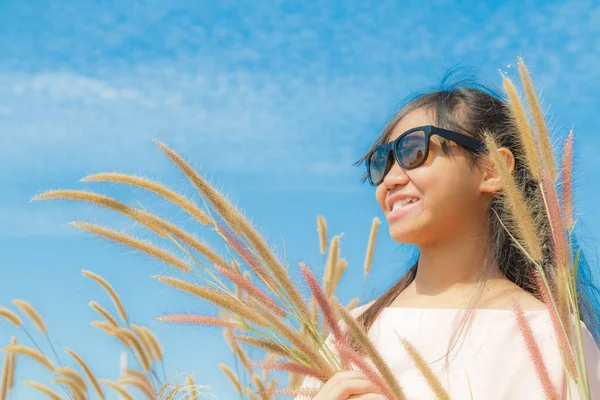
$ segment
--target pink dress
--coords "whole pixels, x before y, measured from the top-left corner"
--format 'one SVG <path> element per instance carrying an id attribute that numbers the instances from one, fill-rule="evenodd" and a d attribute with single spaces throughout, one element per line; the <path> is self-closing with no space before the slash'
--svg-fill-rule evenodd
<path id="1" fill-rule="evenodd" d="M 461 321 L 462 309 L 418 308 L 388 308 L 383 310 L 369 331 L 369 336 L 394 374 L 408 399 L 436 399 L 435 395 L 404 349 L 397 336 L 405 338 L 417 349 L 435 373 L 452 400 L 472 399 L 479 400 L 520 399 L 529 400 L 546 398 L 513 313 L 509 310 L 478 309 L 473 311 L 471 327 L 459 339 L 455 347 L 450 351 L 449 366 L 445 369 L 445 356 L 448 350 L 448 343 L 456 323 Z M 554 385 L 559 391 L 563 386 L 563 364 L 549 314 L 546 310 L 525 311 Z M 582 330 L 591 399 L 600 400 L 600 351 L 586 327 L 582 323 Z M 323 385 L 320 381 L 309 377 L 303 381 L 302 388 L 318 388 Z M 367 304 L 351 311 L 355 318 L 371 304 Z M 571 386 L 572 399 L 579 399 L 576 388 Z M 326 340 L 331 344 L 331 336 Z"/>

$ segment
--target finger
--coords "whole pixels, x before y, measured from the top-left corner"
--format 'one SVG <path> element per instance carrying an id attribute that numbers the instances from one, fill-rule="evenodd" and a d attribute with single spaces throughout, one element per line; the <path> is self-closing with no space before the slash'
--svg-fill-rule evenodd
<path id="1" fill-rule="evenodd" d="M 380 390 L 375 386 L 373 382 L 367 379 L 346 379 L 346 380 L 331 382 L 331 385 L 326 389 L 327 395 L 328 393 L 327 399 L 335 399 L 344 400 L 353 395 L 358 395 L 370 393 L 380 393 Z"/>
<path id="2" fill-rule="evenodd" d="M 353 395 L 347 398 L 347 400 L 386 400 L 386 397 L 379 393 L 368 393 L 364 394 L 358 395 Z"/>

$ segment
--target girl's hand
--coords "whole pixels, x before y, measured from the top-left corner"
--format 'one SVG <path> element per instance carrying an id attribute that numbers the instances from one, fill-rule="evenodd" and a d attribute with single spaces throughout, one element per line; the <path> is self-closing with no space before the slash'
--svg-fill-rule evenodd
<path id="1" fill-rule="evenodd" d="M 379 389 L 360 371 L 346 371 L 337 373 L 324 384 L 313 400 L 385 400 Z"/>

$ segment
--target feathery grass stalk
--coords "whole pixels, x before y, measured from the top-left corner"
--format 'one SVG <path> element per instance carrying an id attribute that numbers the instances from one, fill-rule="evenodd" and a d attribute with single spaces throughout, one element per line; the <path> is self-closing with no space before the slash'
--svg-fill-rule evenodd
<path id="1" fill-rule="evenodd" d="M 145 226 L 163 238 L 170 234 L 191 247 L 212 262 L 217 262 L 224 263 L 223 259 L 209 247 L 187 232 L 172 223 L 146 211 L 130 207 L 110 197 L 91 192 L 76 190 L 56 190 L 43 193 L 35 197 L 36 200 L 59 199 L 63 199 L 84 201 L 103 206 L 128 216 Z"/>
<path id="2" fill-rule="evenodd" d="M 114 327 L 119 327 L 119 324 L 115 318 L 105 309 L 96 302 L 94 301 L 90 301 L 88 305 L 95 310 L 105 318 L 109 324 L 113 326 Z"/>
<path id="3" fill-rule="evenodd" d="M 573 155 L 573 130 L 571 130 L 564 144 L 562 160 L 561 182 L 562 186 L 562 199 L 561 203 L 563 207 L 566 226 L 569 230 L 573 225 L 573 196 L 572 177 Z"/>
<path id="4" fill-rule="evenodd" d="M 505 76 L 503 78 L 503 85 L 509 99 L 508 104 L 514 124 L 520 134 L 521 141 L 525 152 L 525 162 L 534 178 L 540 182 L 541 177 L 541 162 L 539 154 L 539 148 L 535 137 L 528 119 L 526 113 L 525 109 L 514 85 L 510 79 Z"/>
<path id="5" fill-rule="evenodd" d="M 242 348 L 237 342 L 234 338 L 233 330 L 230 328 L 225 328 L 223 331 L 223 335 L 231 350 L 236 357 L 240 360 L 242 364 L 248 371 L 252 371 L 251 363 L 250 360 L 245 352 Z"/>
<path id="6" fill-rule="evenodd" d="M 28 317 L 45 336 L 56 359 L 57 363 L 60 365 L 62 364 L 60 358 L 57 353 L 53 344 L 49 337 L 47 328 L 41 316 L 37 310 L 29 303 L 23 300 L 18 299 L 14 299 L 12 302 L 24 312 Z"/>
<path id="7" fill-rule="evenodd" d="M 157 259 L 173 266 L 185 272 L 190 272 L 192 268 L 185 262 L 176 256 L 149 243 L 125 234 L 107 228 L 92 224 L 78 221 L 69 224 L 73 226 L 124 245 L 131 247 L 149 255 Z"/>
<path id="8" fill-rule="evenodd" d="M 152 387 L 147 380 L 141 380 L 136 377 L 132 376 L 128 376 L 126 377 L 122 377 L 117 380 L 118 384 L 133 386 L 137 388 L 146 396 L 148 400 L 152 400 L 156 399 L 153 388 Z"/>
<path id="9" fill-rule="evenodd" d="M 310 315 L 301 295 L 293 284 L 285 269 L 284 270 L 263 239 L 255 230 L 243 215 L 216 190 L 210 185 L 182 158 L 174 151 L 159 141 L 155 141 L 159 147 L 167 156 L 190 180 L 198 190 L 202 193 L 228 225 L 238 234 L 242 234 L 252 243 L 258 254 L 267 264 L 284 291 L 290 298 L 291 306 L 297 309 L 300 315 L 300 319 L 306 321 L 310 321 Z"/>
<path id="10" fill-rule="evenodd" d="M 261 400 L 269 400 L 267 393 L 262 381 L 260 379 L 256 374 L 252 374 L 252 381 L 256 387 L 256 392 L 260 397 Z"/>
<path id="11" fill-rule="evenodd" d="M 389 368 L 385 363 L 382 357 L 373 344 L 364 330 L 352 316 L 339 302 L 337 305 L 337 310 L 339 314 L 348 327 L 349 331 L 360 346 L 360 347 L 370 358 L 390 389 L 394 396 L 394 400 L 402 400 L 406 398 L 401 387 L 394 377 L 393 374 Z"/>
<path id="12" fill-rule="evenodd" d="M 72 368 L 68 367 L 59 367 L 54 370 L 54 373 L 58 375 L 62 375 L 74 381 L 81 390 L 84 394 L 87 390 L 87 386 L 82 376 L 76 371 Z"/>
<path id="13" fill-rule="evenodd" d="M 315 298 L 317 303 L 321 309 L 324 319 L 330 327 L 332 333 L 336 341 L 340 343 L 346 343 L 347 340 L 338 326 L 334 311 L 330 305 L 325 294 L 319 286 L 317 281 L 312 272 L 305 262 L 301 261 L 298 264 L 304 279 L 307 283 L 310 289 L 312 294 Z"/>
<path id="14" fill-rule="evenodd" d="M 318 215 L 317 218 L 317 230 L 319 238 L 320 250 L 321 254 L 325 254 L 327 249 L 327 225 L 325 219 L 322 215 Z"/>
<path id="15" fill-rule="evenodd" d="M 81 389 L 75 381 L 66 377 L 60 377 L 55 379 L 51 382 L 63 385 L 69 388 L 72 396 L 76 400 L 85 400 L 85 393 L 81 391 Z"/>
<path id="16" fill-rule="evenodd" d="M 527 203 L 512 177 L 497 147 L 496 140 L 488 133 L 484 133 L 484 140 L 492 161 L 502 180 L 505 204 L 510 211 L 513 217 L 517 239 L 521 239 L 528 251 L 535 260 L 541 260 L 542 254 L 540 239 L 533 219 L 526 206 Z"/>
<path id="17" fill-rule="evenodd" d="M 138 358 L 142 364 L 144 371 L 149 372 L 151 369 L 150 363 L 150 359 L 143 346 L 141 342 L 135 334 L 131 331 L 127 329 L 123 328 L 113 328 L 110 332 L 111 335 L 126 338 L 130 341 L 134 348 Z"/>
<path id="18" fill-rule="evenodd" d="M 290 354 L 287 349 L 273 342 L 249 336 L 239 336 L 237 335 L 233 337 L 237 341 L 249 344 L 250 345 L 264 350 L 276 355 L 280 355 L 289 358 Z"/>
<path id="19" fill-rule="evenodd" d="M 118 326 L 113 325 L 109 322 L 105 321 L 92 321 L 90 324 L 93 326 L 102 330 L 107 334 L 111 331 L 110 330 Z"/>
<path id="20" fill-rule="evenodd" d="M 8 384 L 8 391 L 12 390 L 14 386 L 14 374 L 16 362 L 16 357 L 14 353 L 10 353 L 7 355 L 9 364 L 7 380 Z M 12 337 L 10 345 L 14 345 L 18 344 L 16 337 Z"/>
<path id="21" fill-rule="evenodd" d="M 341 257 L 338 261 L 334 270 L 334 274 L 332 282 L 332 287 L 334 288 L 334 292 L 337 287 L 341 278 L 345 272 L 348 266 L 348 261 L 342 258 Z"/>
<path id="22" fill-rule="evenodd" d="M 259 326 L 264 327 L 270 323 L 262 316 L 241 302 L 236 298 L 211 289 L 210 289 L 175 278 L 163 276 L 152 276 L 161 282 L 180 290 L 184 291 L 202 298 L 232 312 L 245 318 Z"/>
<path id="23" fill-rule="evenodd" d="M 359 299 L 360 298 L 356 297 L 352 299 L 346 306 L 347 311 L 351 311 L 355 308 L 359 301 Z"/>
<path id="24" fill-rule="evenodd" d="M 277 315 L 283 318 L 286 316 L 285 310 L 281 307 L 271 298 L 254 285 L 248 280 L 238 273 L 221 265 L 215 264 L 213 266 L 222 274 L 251 296 L 264 303 L 268 307 Z"/>
<path id="25" fill-rule="evenodd" d="M 48 387 L 35 381 L 25 380 L 23 383 L 43 393 L 47 396 L 51 398 L 53 400 L 62 400 L 62 399 L 59 394 L 54 391 Z"/>
<path id="26" fill-rule="evenodd" d="M 2 350 L 6 352 L 12 352 L 24 355 L 29 357 L 43 365 L 51 371 L 54 371 L 55 367 L 41 352 L 34 349 L 30 347 L 22 345 L 10 345 L 3 348 Z"/>
<path id="27" fill-rule="evenodd" d="M 85 362 L 78 354 L 69 348 L 65 348 L 65 350 L 77 363 L 84 372 L 100 398 L 103 400 L 105 396 L 103 391 L 100 386 L 98 381 L 87 364 Z"/>
<path id="28" fill-rule="evenodd" d="M 364 273 L 365 281 L 370 271 L 372 262 L 375 243 L 380 222 L 379 218 L 375 217 L 372 222 L 372 225 L 369 237 L 368 245 L 366 254 L 365 258 L 364 269 Z"/>
<path id="29" fill-rule="evenodd" d="M 12 311 L 4 307 L 0 306 L 0 317 L 2 317 L 6 319 L 12 323 L 17 327 L 21 327 L 22 326 L 22 322 L 20 318 Z"/>
<path id="30" fill-rule="evenodd" d="M 564 319 L 561 320 L 555 308 L 554 300 L 543 281 L 539 272 L 535 270 L 534 274 L 537 286 L 542 296 L 544 303 L 546 303 L 557 338 L 561 349 L 565 352 L 567 369 L 573 374 L 575 373 L 575 364 L 573 352 L 570 339 L 565 331 L 566 329 L 568 333 L 568 327 L 563 324 L 568 324 L 568 320 Z"/>
<path id="31" fill-rule="evenodd" d="M 98 283 L 107 293 L 113 302 L 119 313 L 119 314 L 124 322 L 128 323 L 128 317 L 124 307 L 117 293 L 112 287 L 104 278 L 99 275 L 87 270 L 82 270 L 82 275 L 91 279 Z"/>
<path id="32" fill-rule="evenodd" d="M 329 248 L 329 251 L 324 274 L 323 282 L 323 286 L 325 293 L 328 297 L 332 295 L 333 291 L 332 283 L 334 278 L 334 270 L 337 264 L 339 256 L 339 236 L 337 235 L 332 238 Z"/>
<path id="33" fill-rule="evenodd" d="M 189 390 L 189 400 L 198 400 L 198 397 L 196 393 L 195 386 L 196 386 L 193 378 L 191 374 L 186 377 L 186 383 L 190 389 Z"/>
<path id="34" fill-rule="evenodd" d="M 329 378 L 320 371 L 314 368 L 307 367 L 303 365 L 292 362 L 276 362 L 259 361 L 251 363 L 253 366 L 269 370 L 283 371 L 300 375 L 308 376 L 313 377 L 323 382 L 324 382 Z"/>
<path id="35" fill-rule="evenodd" d="M 25 313 L 28 317 L 36 326 L 43 334 L 47 334 L 47 328 L 39 313 L 35 309 L 31 304 L 25 301 L 18 299 L 14 299 L 12 302 Z"/>
<path id="36" fill-rule="evenodd" d="M 241 241 L 224 225 L 217 222 L 217 231 L 222 237 L 228 245 L 232 247 L 235 251 L 252 270 L 259 277 L 267 284 L 272 278 L 266 268 L 249 252 Z"/>
<path id="37" fill-rule="evenodd" d="M 426 380 L 428 384 L 435 394 L 438 399 L 450 400 L 450 397 L 446 390 L 443 387 L 441 383 L 423 358 L 414 347 L 407 339 L 399 337 L 400 341 L 412 360 Z"/>
<path id="38" fill-rule="evenodd" d="M 7 396 L 9 390 L 8 389 L 9 384 L 8 379 L 10 372 L 9 373 L 10 367 L 9 354 L 6 354 L 4 358 L 2 370 L 2 373 L 0 381 L 0 400 L 5 400 Z"/>
<path id="39" fill-rule="evenodd" d="M 216 326 L 223 327 L 229 327 L 239 329 L 243 329 L 243 325 L 239 321 L 226 319 L 217 317 L 205 316 L 201 315 L 181 314 L 173 314 L 169 315 L 164 315 L 154 318 L 162 322 L 183 324 L 202 325 Z"/>
<path id="40" fill-rule="evenodd" d="M 145 189 L 153 192 L 177 205 L 203 225 L 210 225 L 212 220 L 195 204 L 191 201 L 183 196 L 154 181 L 148 179 L 120 173 L 100 173 L 87 176 L 80 180 L 83 182 L 101 181 L 127 184 Z"/>
<path id="41" fill-rule="evenodd" d="M 104 379 L 100 379 L 100 382 L 110 387 L 116 391 L 126 400 L 135 400 L 132 395 L 129 394 L 125 388 L 124 388 L 120 385 L 114 382 Z"/>
<path id="42" fill-rule="evenodd" d="M 395 398 L 389 387 L 379 374 L 377 372 L 373 366 L 369 364 L 366 360 L 357 353 L 348 347 L 340 347 L 338 350 L 341 357 L 347 359 L 351 363 L 357 366 L 361 372 L 363 372 L 380 391 L 388 398 Z"/>
<path id="43" fill-rule="evenodd" d="M 559 399 L 558 394 L 553 386 L 549 373 L 545 364 L 540 350 L 528 321 L 522 309 L 519 304 L 515 302 L 513 305 L 513 310 L 517 320 L 518 326 L 525 343 L 531 359 L 533 361 L 538 379 L 543 389 L 546 396 L 551 399 Z"/>
<path id="44" fill-rule="evenodd" d="M 144 327 L 142 327 L 144 334 L 147 338 L 152 347 L 152 350 L 156 358 L 162 363 L 163 359 L 163 352 L 158 340 L 154 334 L 148 328 Z"/>
<path id="45" fill-rule="evenodd" d="M 144 334 L 142 327 L 134 324 L 130 324 L 130 329 L 133 331 L 140 342 L 149 361 L 151 365 L 154 360 L 152 349 L 152 345 L 150 343 L 148 339 Z"/>
<path id="46" fill-rule="evenodd" d="M 555 182 L 557 175 L 557 170 L 554 160 L 552 146 L 548 130 L 544 121 L 544 115 L 537 97 L 529 74 L 523 61 L 519 56 L 519 71 L 524 90 L 540 143 L 544 162 L 544 168 L 549 174 L 552 181 Z"/>
<path id="47" fill-rule="evenodd" d="M 241 397 L 243 394 L 242 388 L 240 383 L 236 375 L 227 365 L 222 363 L 218 363 L 218 366 L 221 370 L 229 379 L 232 383 L 238 392 L 238 393 Z"/>

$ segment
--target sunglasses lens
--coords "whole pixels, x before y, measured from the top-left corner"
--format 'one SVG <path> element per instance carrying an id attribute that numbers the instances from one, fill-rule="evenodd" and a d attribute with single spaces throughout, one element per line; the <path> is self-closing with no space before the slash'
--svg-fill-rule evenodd
<path id="1" fill-rule="evenodd" d="M 399 142 L 397 150 L 399 159 L 405 168 L 408 168 L 419 165 L 424 161 L 427 142 L 427 137 L 424 131 L 415 131 L 403 137 Z"/>
<path id="2" fill-rule="evenodd" d="M 388 146 L 377 149 L 372 153 L 368 159 L 369 175 L 371 182 L 375 185 L 379 185 L 383 180 L 387 171 L 387 167 L 390 162 L 390 150 Z"/>

